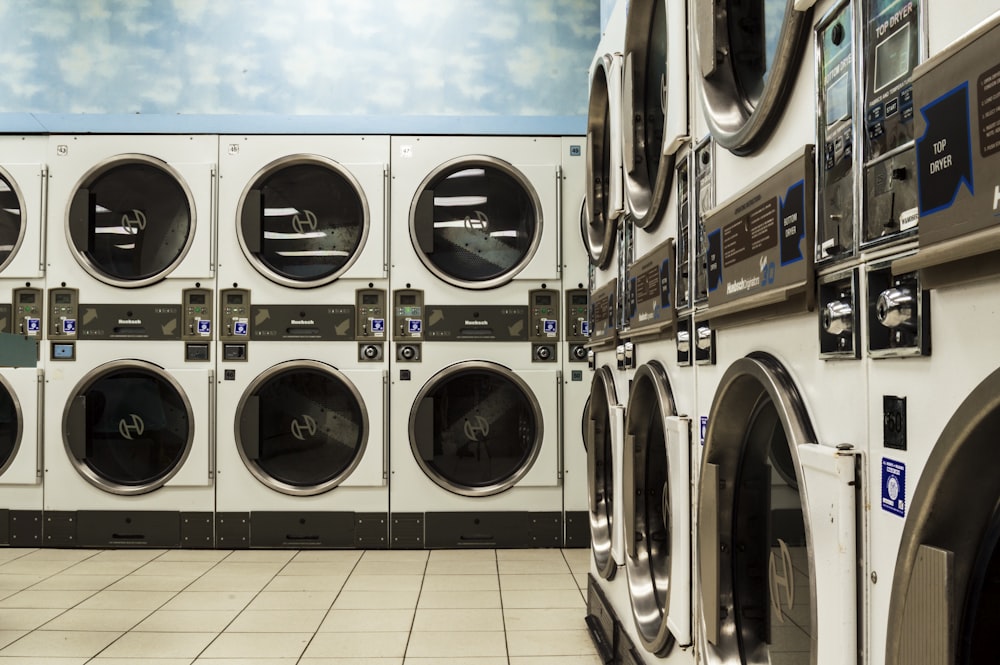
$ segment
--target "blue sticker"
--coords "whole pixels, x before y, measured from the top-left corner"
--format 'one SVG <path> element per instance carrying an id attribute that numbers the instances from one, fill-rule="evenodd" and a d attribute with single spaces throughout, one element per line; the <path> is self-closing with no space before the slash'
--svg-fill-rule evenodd
<path id="1" fill-rule="evenodd" d="M 246 336 L 248 333 L 248 323 L 245 321 L 237 321 L 234 325 L 234 335 L 239 336 Z"/>
<path id="2" fill-rule="evenodd" d="M 882 494 L 881 503 L 883 510 L 905 518 L 906 502 L 906 475 L 905 464 L 883 457 L 882 464 Z"/>
<path id="3" fill-rule="evenodd" d="M 198 334 L 206 336 L 211 334 L 211 320 L 205 319 L 199 319 L 197 323 L 197 330 Z"/>
<path id="4" fill-rule="evenodd" d="M 27 324 L 27 334 L 39 334 L 41 327 L 41 322 L 40 318 L 27 318 L 26 322 Z"/>
<path id="5" fill-rule="evenodd" d="M 581 145 L 570 145 L 570 156 L 578 157 L 582 155 L 582 149 Z"/>
<path id="6" fill-rule="evenodd" d="M 409 334 L 413 335 L 417 335 L 421 334 L 422 330 L 422 319 L 407 319 L 408 328 L 407 329 Z"/>
<path id="7" fill-rule="evenodd" d="M 582 320 L 580 326 L 581 334 L 585 337 L 590 337 L 591 333 L 589 320 Z"/>
<path id="8" fill-rule="evenodd" d="M 707 431 L 708 421 L 708 416 L 700 416 L 700 443 L 702 446 L 704 445 Z"/>
<path id="9" fill-rule="evenodd" d="M 63 334 L 72 334 L 76 333 L 76 323 L 77 323 L 75 319 L 64 319 L 62 323 L 62 330 Z"/>
<path id="10" fill-rule="evenodd" d="M 371 330 L 373 334 L 378 334 L 382 335 L 385 331 L 385 318 L 372 318 L 371 321 Z"/>
<path id="11" fill-rule="evenodd" d="M 543 330 L 544 334 L 551 336 L 556 335 L 558 331 L 557 328 L 558 321 L 549 319 L 543 319 Z"/>

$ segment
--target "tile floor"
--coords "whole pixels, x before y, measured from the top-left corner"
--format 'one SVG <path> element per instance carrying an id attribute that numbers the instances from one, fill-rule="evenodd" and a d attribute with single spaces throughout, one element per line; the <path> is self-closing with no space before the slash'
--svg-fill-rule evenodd
<path id="1" fill-rule="evenodd" d="M 346 551 L 51 550 L 1 549 L 0 554 L 0 664 L 63 665 L 140 662 L 152 665 L 530 665 L 596 665 L 600 662 L 584 624 L 586 580 L 590 550 Z"/>

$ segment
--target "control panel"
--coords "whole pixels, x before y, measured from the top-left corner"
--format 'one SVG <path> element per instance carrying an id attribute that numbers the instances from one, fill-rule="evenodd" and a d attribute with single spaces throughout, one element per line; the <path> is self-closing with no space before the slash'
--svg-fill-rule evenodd
<path id="1" fill-rule="evenodd" d="M 586 362 L 588 354 L 585 345 L 589 338 L 588 294 L 586 289 L 568 289 L 566 293 L 565 308 L 566 340 L 569 344 L 569 352 L 568 361 L 573 362 Z"/>
<path id="2" fill-rule="evenodd" d="M 42 323 L 43 293 L 41 289 L 35 288 L 19 288 L 13 290 L 13 312 L 12 333 L 38 339 L 42 338 Z"/>
<path id="3" fill-rule="evenodd" d="M 222 343 L 221 360 L 226 361 L 247 361 L 247 345 L 250 335 L 250 294 L 248 290 L 242 289 L 223 289 L 219 293 L 221 327 L 219 331 L 219 339 Z"/>
<path id="4" fill-rule="evenodd" d="M 387 338 L 388 334 L 387 325 L 387 295 L 385 289 L 358 289 L 356 293 L 355 311 L 356 315 L 355 329 L 357 334 L 359 360 L 366 362 L 374 362 L 384 360 L 383 343 Z"/>
<path id="5" fill-rule="evenodd" d="M 396 360 L 403 362 L 419 362 L 421 358 L 421 341 L 424 337 L 424 298 L 422 290 L 412 289 L 401 289 L 393 292 L 393 329 L 392 340 L 403 343 L 396 345 Z"/>
<path id="6" fill-rule="evenodd" d="M 183 290 L 182 327 L 182 338 L 185 342 L 185 360 L 193 362 L 207 362 L 211 360 L 211 343 L 213 336 L 213 292 L 208 289 L 195 288 Z"/>
<path id="7" fill-rule="evenodd" d="M 78 337 L 79 323 L 79 307 L 78 290 L 69 288 L 53 288 L 48 291 L 48 319 L 49 323 L 48 336 L 51 342 L 50 347 L 50 356 L 52 360 L 70 361 L 75 359 L 75 341 Z"/>
<path id="8" fill-rule="evenodd" d="M 556 362 L 558 358 L 557 349 L 560 332 L 560 293 L 555 290 L 540 289 L 529 291 L 529 319 L 528 336 L 532 344 L 532 362 Z"/>

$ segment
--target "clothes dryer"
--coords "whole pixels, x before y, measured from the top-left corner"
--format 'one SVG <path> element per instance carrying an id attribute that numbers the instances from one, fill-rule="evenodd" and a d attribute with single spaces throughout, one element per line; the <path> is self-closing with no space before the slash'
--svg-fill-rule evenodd
<path id="1" fill-rule="evenodd" d="M 382 341 L 363 341 L 371 331 L 371 321 L 386 318 L 385 290 L 359 288 L 351 304 L 257 302 L 255 290 L 226 288 L 220 292 L 221 347 L 217 413 L 217 537 L 219 547 L 281 548 L 386 547 L 388 532 L 387 444 L 385 422 L 390 417 L 387 396 L 387 365 Z"/>
<path id="2" fill-rule="evenodd" d="M 992 466 L 991 442 L 997 430 L 1000 351 L 989 335 L 1000 323 L 995 219 L 997 155 L 989 146 L 991 121 L 983 111 L 991 102 L 990 82 L 996 79 L 995 45 L 1000 33 L 1000 16 L 976 25 L 986 9 L 963 5 L 948 7 L 918 6 L 932 17 L 928 27 L 932 57 L 913 71 L 912 96 L 920 223 L 917 253 L 890 257 L 891 282 L 869 284 L 870 352 L 869 442 L 871 447 L 870 607 L 868 620 L 870 663 L 983 663 L 992 661 L 996 611 L 997 507 L 1000 491 Z M 890 358 L 876 357 L 882 339 L 900 356 L 909 340 L 923 340 L 923 352 Z"/>
<path id="3" fill-rule="evenodd" d="M 49 137 L 49 218 L 46 255 L 49 283 L 79 290 L 82 303 L 116 303 L 126 299 L 147 302 L 177 303 L 184 288 L 212 288 L 216 277 L 214 203 L 219 138 L 212 136 L 142 136 L 54 135 Z"/>
<path id="4" fill-rule="evenodd" d="M 559 291 L 536 289 L 522 305 L 430 304 L 422 291 L 402 289 L 393 292 L 395 364 L 391 376 L 391 401 L 398 416 L 390 425 L 391 488 L 390 492 L 391 546 L 395 548 L 489 547 L 534 547 L 561 546 L 563 536 L 559 438 L 560 418 L 561 366 L 556 356 L 558 343 Z"/>
<path id="5" fill-rule="evenodd" d="M 856 415 L 866 410 L 864 365 L 860 362 L 831 364 L 820 357 L 817 339 L 818 320 L 809 308 L 816 297 L 812 264 L 813 152 L 808 147 L 740 194 L 717 206 L 704 220 L 708 239 L 709 295 L 705 315 L 714 329 L 716 365 L 698 373 L 698 393 L 714 387 L 710 408 L 698 414 L 706 423 L 697 498 L 696 630 L 701 662 L 714 664 L 747 662 L 854 663 L 858 658 L 856 464 L 866 434 Z"/>
<path id="6" fill-rule="evenodd" d="M 352 305 L 356 290 L 387 279 L 386 211 L 389 138 L 382 136 L 224 136 L 220 138 L 219 231 L 219 277 L 223 286 L 253 290 L 254 301 L 271 303 L 322 302 Z"/>
<path id="7" fill-rule="evenodd" d="M 482 300 L 487 290 L 490 302 L 524 305 L 528 290 L 558 286 L 560 278 L 560 179 L 562 140 L 558 137 L 438 137 L 392 136 L 392 228 L 390 246 L 392 261 L 392 289 L 422 288 L 429 303 L 453 303 Z"/>
<path id="8" fill-rule="evenodd" d="M 47 340 L 47 360 L 44 445 L 45 473 L 45 544 L 53 547 L 212 547 L 215 494 L 213 465 L 215 376 L 207 341 L 189 341 L 187 330 L 196 330 L 213 293 L 206 289 L 185 289 L 182 303 L 81 303 L 78 290 L 60 287 L 49 290 L 47 317 L 52 321 L 80 323 Z"/>

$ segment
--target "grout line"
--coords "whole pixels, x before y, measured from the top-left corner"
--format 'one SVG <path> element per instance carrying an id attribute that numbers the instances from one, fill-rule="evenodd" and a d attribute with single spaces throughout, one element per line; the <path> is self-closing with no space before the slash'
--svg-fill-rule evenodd
<path id="1" fill-rule="evenodd" d="M 332 601 L 326 610 L 324 615 L 306 644 L 296 662 L 296 665 L 302 662 L 308 649 L 318 634 L 322 626 L 329 617 L 330 613 L 359 564 L 364 557 L 366 550 L 361 550 L 360 556 L 358 557 L 345 578 L 343 583 L 336 592 Z M 303 550 L 296 550 L 296 554 L 286 563 L 286 566 L 296 560 L 298 556 Z"/>

